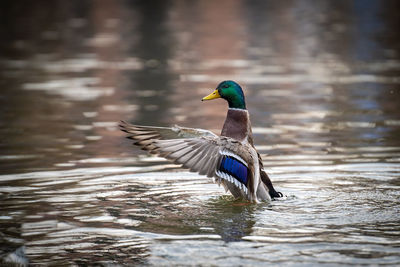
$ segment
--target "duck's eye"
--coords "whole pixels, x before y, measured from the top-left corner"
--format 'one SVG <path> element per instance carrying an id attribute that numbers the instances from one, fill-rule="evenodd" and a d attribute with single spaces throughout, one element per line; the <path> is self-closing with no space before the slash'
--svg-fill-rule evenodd
<path id="1" fill-rule="evenodd" d="M 222 86 L 222 88 L 226 88 L 230 87 L 226 84 Z"/>

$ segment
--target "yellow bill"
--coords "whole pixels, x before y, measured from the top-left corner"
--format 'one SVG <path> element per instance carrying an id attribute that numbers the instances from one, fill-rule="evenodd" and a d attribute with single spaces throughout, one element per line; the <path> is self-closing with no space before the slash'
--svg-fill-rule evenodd
<path id="1" fill-rule="evenodd" d="M 202 101 L 206 100 L 210 100 L 218 98 L 222 98 L 221 97 L 218 91 L 218 90 L 216 90 L 207 96 L 203 98 L 202 97 Z"/>

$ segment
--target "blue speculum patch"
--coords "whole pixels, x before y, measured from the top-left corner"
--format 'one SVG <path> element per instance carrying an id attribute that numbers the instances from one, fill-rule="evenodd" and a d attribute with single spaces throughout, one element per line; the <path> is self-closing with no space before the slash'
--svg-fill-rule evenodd
<path id="1" fill-rule="evenodd" d="M 232 176 L 242 183 L 246 185 L 247 183 L 247 167 L 239 161 L 234 158 L 228 156 L 224 156 L 221 162 L 219 169 L 221 171 L 231 175 Z"/>

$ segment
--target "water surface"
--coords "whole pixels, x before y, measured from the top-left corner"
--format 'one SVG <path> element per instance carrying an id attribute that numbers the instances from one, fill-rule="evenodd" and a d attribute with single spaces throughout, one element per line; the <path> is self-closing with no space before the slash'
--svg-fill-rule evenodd
<path id="1" fill-rule="evenodd" d="M 302 266 L 317 265 L 400 265 L 400 64 L 397 1 L 290 1 L 286 2 L 258 1 L 192 1 L 63 1 L 40 4 L 14 1 L 5 3 L 1 9 L 2 26 L 0 32 L 5 39 L 0 45 L 0 253 L 2 262 L 38 265 L 179 265 L 264 266 L 269 264 Z M 276 188 L 286 196 L 271 203 L 252 204 L 234 199 L 209 179 L 186 171 L 160 158 L 150 157 L 133 146 L 116 127 L 120 119 L 147 125 L 179 125 L 209 129 L 219 133 L 226 113 L 226 104 L 218 100 L 202 103 L 200 99 L 211 92 L 220 81 L 231 78 L 244 86 L 256 144 Z"/>

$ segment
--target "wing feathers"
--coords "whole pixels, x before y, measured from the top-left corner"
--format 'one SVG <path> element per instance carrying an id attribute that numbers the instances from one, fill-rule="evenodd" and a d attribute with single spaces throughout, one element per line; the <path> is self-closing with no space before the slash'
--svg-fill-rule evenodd
<path id="1" fill-rule="evenodd" d="M 248 180 L 243 178 L 247 175 L 253 176 L 254 170 L 254 160 L 250 149 L 254 149 L 250 145 L 241 143 L 228 137 L 219 137 L 208 131 L 196 129 L 177 127 L 168 128 L 162 127 L 153 127 L 132 125 L 122 122 L 120 126 L 122 130 L 129 134 L 128 138 L 137 141 L 133 144 L 137 145 L 153 154 L 157 154 L 180 164 L 194 172 L 210 177 L 214 177 L 218 184 L 222 183 L 225 188 L 230 190 L 235 197 L 242 195 L 249 199 L 254 199 L 253 190 L 242 183 Z M 182 138 L 182 136 L 192 136 L 189 138 Z M 238 180 L 235 176 L 240 177 L 242 182 Z M 245 177 L 251 179 L 252 177 Z M 246 171 L 248 167 L 249 171 Z"/>
<path id="2" fill-rule="evenodd" d="M 190 151 L 184 155 L 176 160 L 177 162 L 185 165 L 185 163 L 189 161 L 196 153 L 196 151 Z M 190 166 L 186 166 L 184 167 L 188 167 Z M 188 148 L 191 149 L 191 147 Z"/>
<path id="3" fill-rule="evenodd" d="M 198 162 L 194 162 L 193 167 L 190 169 L 195 172 L 200 172 L 201 168 L 206 164 L 209 157 L 207 154 L 209 153 L 209 148 L 205 145 L 204 144 L 199 148 L 200 152 L 196 158 L 194 159 Z"/>
<path id="4" fill-rule="evenodd" d="M 218 137 L 210 131 L 201 129 L 190 128 L 177 126 L 171 127 L 163 127 L 147 126 L 135 125 L 129 124 L 121 120 L 120 125 L 120 129 L 130 134 L 137 136 L 143 134 L 157 133 L 159 135 L 159 139 L 163 140 L 176 139 L 195 138 L 207 136 L 210 137 Z"/>

